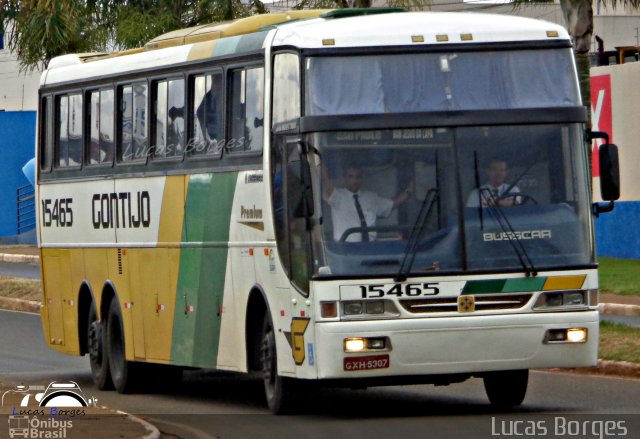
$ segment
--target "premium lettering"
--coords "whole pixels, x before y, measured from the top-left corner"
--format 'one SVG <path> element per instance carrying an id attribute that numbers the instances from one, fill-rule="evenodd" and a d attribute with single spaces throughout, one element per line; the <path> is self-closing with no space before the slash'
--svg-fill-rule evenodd
<path id="1" fill-rule="evenodd" d="M 246 208 L 243 206 L 241 206 L 241 215 L 240 215 L 242 219 L 262 219 L 263 217 L 262 209 L 261 209 L 256 208 L 254 204 L 252 208 Z"/>

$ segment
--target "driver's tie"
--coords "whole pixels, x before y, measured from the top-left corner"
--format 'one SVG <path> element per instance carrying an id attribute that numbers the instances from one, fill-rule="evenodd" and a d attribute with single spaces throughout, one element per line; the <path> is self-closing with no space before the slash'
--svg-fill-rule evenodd
<path id="1" fill-rule="evenodd" d="M 362 230 L 361 235 L 362 233 L 362 242 L 369 242 L 369 235 L 367 229 L 367 225 L 362 209 L 361 205 L 358 198 L 358 194 L 353 194 L 355 205 L 360 222 Z"/>

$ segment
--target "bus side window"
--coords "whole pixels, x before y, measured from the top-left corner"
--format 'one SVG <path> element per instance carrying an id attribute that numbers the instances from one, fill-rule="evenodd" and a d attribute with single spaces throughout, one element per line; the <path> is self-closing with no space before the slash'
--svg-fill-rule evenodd
<path id="1" fill-rule="evenodd" d="M 118 153 L 119 159 L 124 162 L 139 160 L 146 160 L 148 152 L 147 101 L 147 83 L 136 83 L 131 85 L 123 86 L 120 91 L 120 95 L 119 106 L 120 110 L 119 115 L 120 139 L 119 137 Z"/>
<path id="2" fill-rule="evenodd" d="M 55 149 L 56 167 L 64 167 L 68 166 L 68 151 L 69 147 L 68 122 L 69 99 L 67 95 L 57 97 L 56 102 L 56 126 Z"/>
<path id="3" fill-rule="evenodd" d="M 113 116 L 114 112 L 114 93 L 113 89 L 100 90 L 100 105 L 99 109 L 100 115 L 99 142 L 100 153 L 101 159 L 101 163 L 110 163 L 113 161 L 114 151 L 114 120 Z"/>
<path id="4" fill-rule="evenodd" d="M 223 105 L 222 74 L 217 73 L 210 75 L 197 75 L 191 81 L 193 101 L 191 117 L 192 122 L 189 154 L 210 157 L 219 158 L 224 144 L 223 125 Z"/>
<path id="5" fill-rule="evenodd" d="M 153 147 L 154 157 L 174 157 L 183 155 L 185 148 L 185 133 L 184 120 L 185 94 L 184 79 L 169 79 L 155 82 L 155 109 L 154 142 Z"/>
<path id="6" fill-rule="evenodd" d="M 113 117 L 114 105 L 114 94 L 112 89 L 92 90 L 88 96 L 89 102 L 88 110 L 89 124 L 88 132 L 89 136 L 88 155 L 87 159 L 89 164 L 107 164 L 112 163 L 113 159 L 114 135 Z"/>
<path id="7" fill-rule="evenodd" d="M 274 63 L 273 94 L 273 114 L 272 123 L 273 125 L 300 117 L 300 83 L 299 60 L 298 55 L 291 53 L 284 53 L 276 55 Z"/>
<path id="8" fill-rule="evenodd" d="M 52 158 L 53 123 L 52 112 L 53 108 L 51 95 L 41 99 L 39 133 L 40 147 L 39 145 L 40 161 L 40 167 L 41 171 L 47 172 L 51 170 Z"/>
<path id="9" fill-rule="evenodd" d="M 226 150 L 231 153 L 261 151 L 263 146 L 264 104 L 264 69 L 260 67 L 233 71 L 231 75 L 231 85 L 230 132 L 231 136 L 228 140 Z"/>

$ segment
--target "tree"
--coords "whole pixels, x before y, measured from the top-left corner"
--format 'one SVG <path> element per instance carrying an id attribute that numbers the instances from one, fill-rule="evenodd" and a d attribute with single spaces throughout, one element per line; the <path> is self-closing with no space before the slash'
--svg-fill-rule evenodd
<path id="1" fill-rule="evenodd" d="M 591 45 L 593 33 L 593 15 L 592 0 L 560 0 L 560 3 L 566 26 L 573 42 L 575 55 L 576 64 L 578 72 L 583 103 L 588 109 L 588 126 L 590 129 L 591 123 L 590 74 L 590 64 L 588 55 Z M 604 6 L 629 6 L 636 8 L 640 6 L 640 0 L 601 0 Z M 535 3 L 552 3 L 554 0 L 514 0 L 514 5 L 530 4 Z"/>
<path id="2" fill-rule="evenodd" d="M 118 50 L 139 47 L 156 36 L 176 29 L 237 18 L 265 12 L 264 4 L 259 0 L 252 0 L 246 5 L 240 0 L 85 0 L 81 1 L 65 0 L 0 0 L 0 32 L 5 32 L 6 46 L 17 54 L 21 69 L 29 71 L 47 66 L 51 58 L 68 53 Z"/>

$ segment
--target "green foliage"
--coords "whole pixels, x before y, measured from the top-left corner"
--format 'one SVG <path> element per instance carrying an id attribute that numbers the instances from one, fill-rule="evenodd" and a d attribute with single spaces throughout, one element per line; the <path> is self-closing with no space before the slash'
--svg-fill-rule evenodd
<path id="1" fill-rule="evenodd" d="M 266 12 L 264 5 L 260 0 L 252 0 L 246 5 L 239 0 L 86 0 L 82 1 L 64 0 L 0 0 L 0 31 L 6 31 L 6 40 L 8 48 L 17 54 L 22 69 L 29 70 L 46 67 L 51 58 L 68 53 L 120 50 L 141 46 L 158 35 L 177 29 L 249 16 L 253 14 Z"/>

